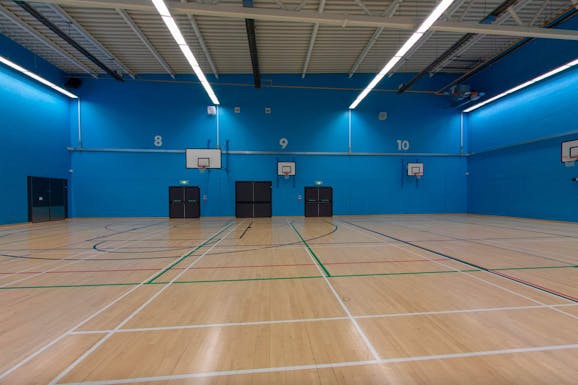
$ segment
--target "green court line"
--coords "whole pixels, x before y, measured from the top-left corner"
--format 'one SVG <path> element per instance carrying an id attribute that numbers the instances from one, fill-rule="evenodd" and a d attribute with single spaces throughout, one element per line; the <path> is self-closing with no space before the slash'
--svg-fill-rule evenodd
<path id="1" fill-rule="evenodd" d="M 298 231 L 293 224 L 294 223 L 289 223 L 292 228 L 297 235 L 313 257 L 321 268 L 322 268 L 326 275 L 326 277 L 331 277 L 331 274 L 321 262 L 315 253 L 311 248 L 309 245 Z"/>
<path id="2" fill-rule="evenodd" d="M 237 282 L 258 281 L 262 281 L 285 280 L 310 279 L 318 279 L 324 277 L 320 275 L 318 276 L 308 276 L 286 277 L 273 277 L 255 278 L 233 279 L 211 280 L 184 281 L 176 281 L 172 284 L 184 284 L 203 283 L 207 283 L 230 282 Z M 166 284 L 170 282 L 155 282 L 151 284 Z"/>
<path id="3" fill-rule="evenodd" d="M 235 222 L 230 222 L 230 223 L 212 236 L 200 244 L 166 268 L 162 271 L 157 274 L 152 278 L 145 283 L 149 284 L 153 283 L 157 279 L 166 273 L 181 262 L 186 259 L 190 256 L 213 240 L 216 237 L 231 226 Z"/>
<path id="4" fill-rule="evenodd" d="M 67 285 L 56 285 L 34 286 L 23 286 L 5 287 L 1 287 L 0 290 L 6 290 L 27 289 L 41 289 L 64 288 L 72 288 L 95 287 L 119 286 L 135 286 L 141 283 L 97 283 L 95 284 L 89 284 Z"/>
<path id="5" fill-rule="evenodd" d="M 463 270 L 451 270 L 429 271 L 406 272 L 384 273 L 351 274 L 335 275 L 331 275 L 330 278 L 364 277 L 381 276 L 423 275 L 430 274 L 442 274 L 468 272 L 482 272 L 485 270 L 475 269 L 467 269 Z M 212 280 L 180 281 L 173 282 L 173 284 L 215 283 L 222 282 L 236 282 L 259 281 L 287 280 L 310 279 L 315 279 L 324 278 L 324 276 L 320 275 L 318 276 L 275 277 L 253 278 L 230 279 Z M 12 287 L 2 287 L 0 290 L 33 289 L 71 288 L 96 287 L 119 286 L 136 286 L 142 283 L 96 283 L 94 284 L 62 285 L 28 286 Z M 578 268 L 578 266 L 553 266 L 537 267 L 515 268 L 511 268 L 489 269 L 492 270 L 499 270 L 503 271 L 512 270 L 535 269 L 573 268 Z M 147 282 L 143 285 L 161 285 L 170 283 L 170 281 L 164 281 L 160 282 Z"/>

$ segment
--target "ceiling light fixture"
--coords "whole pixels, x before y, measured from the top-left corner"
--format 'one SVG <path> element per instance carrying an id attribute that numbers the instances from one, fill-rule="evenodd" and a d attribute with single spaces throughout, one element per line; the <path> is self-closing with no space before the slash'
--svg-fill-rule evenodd
<path id="1" fill-rule="evenodd" d="M 423 36 L 424 34 L 449 7 L 455 0 L 442 0 L 412 35 L 374 78 L 349 107 L 349 109 L 355 109 L 358 105 L 381 80 L 410 50 Z"/>
<path id="2" fill-rule="evenodd" d="M 501 98 L 508 95 L 520 90 L 554 75 L 558 73 L 566 70 L 574 66 L 578 65 L 578 58 L 572 61 L 536 77 L 521 84 L 499 94 L 491 98 L 479 103 L 472 106 L 462 111 L 467 113 L 475 110 L 483 106 Z"/>
<path id="3" fill-rule="evenodd" d="M 213 104 L 218 105 L 221 104 L 205 76 L 189 46 L 187 44 L 183 36 L 169 10 L 163 0 L 151 0 L 157 10 L 163 21 L 169 30 L 172 36 L 179 47 L 207 93 Z"/>
<path id="4" fill-rule="evenodd" d="M 39 82 L 67 96 L 71 98 L 78 99 L 78 96 L 73 94 L 38 75 L 20 66 L 9 60 L 4 57 L 0 56 L 0 62 L 17 71 L 18 71 L 27 76 L 34 79 Z"/>

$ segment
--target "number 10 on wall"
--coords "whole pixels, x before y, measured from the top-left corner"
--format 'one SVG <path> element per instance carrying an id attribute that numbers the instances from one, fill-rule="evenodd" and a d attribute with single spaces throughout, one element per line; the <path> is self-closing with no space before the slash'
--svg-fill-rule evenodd
<path id="1" fill-rule="evenodd" d="M 406 151 L 410 149 L 410 143 L 408 140 L 404 140 L 398 139 L 397 141 L 396 139 L 397 145 L 398 152 L 399 151 Z"/>

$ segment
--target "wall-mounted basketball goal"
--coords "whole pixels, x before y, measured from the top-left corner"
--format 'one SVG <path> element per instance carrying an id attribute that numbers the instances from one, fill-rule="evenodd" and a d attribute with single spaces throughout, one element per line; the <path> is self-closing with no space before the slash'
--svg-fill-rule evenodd
<path id="1" fill-rule="evenodd" d="M 561 154 L 562 157 L 561 160 L 565 165 L 567 167 L 573 167 L 576 161 L 578 161 L 578 140 L 562 142 L 561 149 L 562 153 Z"/>
<path id="2" fill-rule="evenodd" d="M 202 173 L 209 169 L 221 169 L 221 149 L 186 149 L 186 168 L 193 169 L 198 169 Z"/>
<path id="3" fill-rule="evenodd" d="M 407 166 L 407 175 L 416 177 L 416 179 L 421 179 L 422 176 L 423 178 L 424 172 L 424 164 L 422 163 L 408 163 Z"/>

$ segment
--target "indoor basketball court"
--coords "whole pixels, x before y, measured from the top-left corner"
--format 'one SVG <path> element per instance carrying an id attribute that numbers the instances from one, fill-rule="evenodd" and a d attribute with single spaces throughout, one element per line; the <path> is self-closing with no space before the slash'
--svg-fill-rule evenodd
<path id="1" fill-rule="evenodd" d="M 2 114 L 0 221 L 0 385 L 217 385 L 338 385 L 578 385 L 578 130 L 574 115 L 578 84 L 578 6 L 571 0 L 422 1 L 316 0 L 210 1 L 0 0 L 0 102 Z"/>

